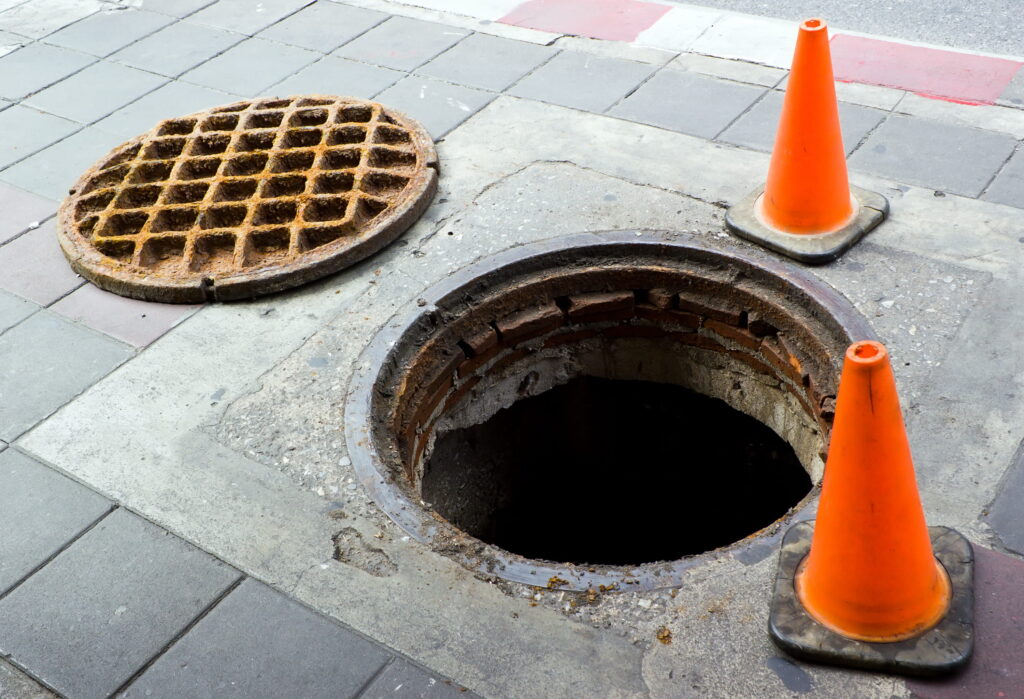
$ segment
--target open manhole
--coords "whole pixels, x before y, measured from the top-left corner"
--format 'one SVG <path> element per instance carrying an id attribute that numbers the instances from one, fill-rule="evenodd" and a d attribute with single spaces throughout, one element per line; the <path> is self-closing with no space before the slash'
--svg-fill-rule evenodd
<path id="1" fill-rule="evenodd" d="M 119 294 L 145 300 L 172 302 L 201 302 L 208 299 L 229 300 L 273 292 L 323 277 L 377 252 L 407 229 L 429 204 L 437 183 L 437 158 L 431 138 L 418 123 L 383 105 L 354 98 L 312 95 L 244 101 L 160 122 L 152 130 L 117 147 L 79 178 L 59 211 L 59 241 L 74 270 L 100 287 Z"/>
<path id="2" fill-rule="evenodd" d="M 527 584 L 568 589 L 674 586 L 681 572 L 708 555 L 726 555 L 772 533 L 808 503 L 822 474 L 841 357 L 851 341 L 875 337 L 864 319 L 834 290 L 794 267 L 703 247 L 697 242 L 672 243 L 622 233 L 582 236 L 517 248 L 461 272 L 430 290 L 383 329 L 362 355 L 345 411 L 348 443 L 357 472 L 375 501 L 411 536 L 473 569 Z"/>

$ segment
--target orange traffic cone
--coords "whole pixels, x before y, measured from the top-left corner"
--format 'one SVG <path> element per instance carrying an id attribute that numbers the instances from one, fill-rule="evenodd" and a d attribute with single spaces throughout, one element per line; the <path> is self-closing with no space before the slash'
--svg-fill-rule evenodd
<path id="1" fill-rule="evenodd" d="M 861 340 L 846 351 L 817 518 L 813 528 L 802 522 L 787 533 L 772 612 L 771 633 L 779 645 L 799 656 L 836 663 L 920 674 L 932 674 L 953 669 L 968 661 L 972 648 L 972 553 L 966 540 L 953 530 L 926 525 L 888 353 L 881 343 Z M 883 643 L 888 651 L 870 649 Z"/>
<path id="2" fill-rule="evenodd" d="M 945 613 L 951 596 L 949 578 L 934 556 L 918 493 L 912 461 L 888 355 L 881 343 L 866 341 L 854 344 L 847 352 L 837 398 L 836 411 L 812 547 L 796 576 L 797 596 L 812 617 L 827 627 L 849 638 L 887 642 L 912 637 L 935 625 Z"/>
<path id="3" fill-rule="evenodd" d="M 832 261 L 883 220 L 888 210 L 888 203 L 884 196 L 849 185 L 831 62 L 827 26 L 822 19 L 809 19 L 800 24 L 795 52 L 765 187 L 730 209 L 726 222 L 738 235 L 805 262 L 820 263 Z"/>

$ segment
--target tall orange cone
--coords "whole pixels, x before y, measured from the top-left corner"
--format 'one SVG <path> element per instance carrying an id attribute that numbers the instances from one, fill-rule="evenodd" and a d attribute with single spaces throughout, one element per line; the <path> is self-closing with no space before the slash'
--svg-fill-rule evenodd
<path id="1" fill-rule="evenodd" d="M 810 234 L 836 231 L 849 223 L 854 214 L 856 203 L 851 199 L 832 68 L 827 27 L 821 19 L 808 19 L 801 24 L 764 192 L 760 200 L 760 214 L 771 227 L 791 233 Z"/>
<path id="2" fill-rule="evenodd" d="M 831 62 L 827 25 L 820 19 L 808 19 L 800 24 L 793 61 L 765 187 L 730 209 L 726 222 L 738 235 L 805 262 L 822 263 L 835 259 L 884 219 L 888 209 L 888 201 L 879 194 L 849 185 Z"/>
<path id="3" fill-rule="evenodd" d="M 971 594 L 971 548 L 964 538 L 951 529 L 926 526 L 888 352 L 882 344 L 870 340 L 854 343 L 845 354 L 820 501 L 812 538 L 810 524 L 802 523 L 790 530 L 784 543 L 770 629 L 773 637 L 786 650 L 811 659 L 921 674 L 947 671 L 966 663 L 972 649 Z M 869 651 L 876 644 L 883 644 L 889 652 Z M 780 599 L 779 586 L 786 588 Z"/>
<path id="4" fill-rule="evenodd" d="M 948 576 L 934 556 L 917 489 L 913 464 L 888 355 L 881 343 L 866 341 L 852 345 L 847 351 L 837 399 L 836 412 L 812 546 L 796 577 L 797 595 L 814 619 L 843 635 L 861 640 L 886 642 L 911 637 L 936 624 L 946 612 L 951 596 Z"/>

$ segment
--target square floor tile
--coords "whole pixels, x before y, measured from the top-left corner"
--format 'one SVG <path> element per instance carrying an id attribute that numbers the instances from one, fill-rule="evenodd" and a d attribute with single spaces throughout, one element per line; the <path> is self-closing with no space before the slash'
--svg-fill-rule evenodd
<path id="1" fill-rule="evenodd" d="M 99 62 L 59 82 L 27 99 L 26 104 L 81 123 L 91 123 L 109 114 L 124 105 L 151 91 L 167 81 L 166 77 L 113 63 Z"/>
<path id="2" fill-rule="evenodd" d="M 189 16 L 190 21 L 205 24 L 240 33 L 251 35 L 272 24 L 314 1 L 312 0 L 275 0 L 271 2 L 264 0 L 220 0 Z"/>
<path id="3" fill-rule="evenodd" d="M 719 140 L 730 143 L 768 152 L 773 148 L 784 96 L 782 92 L 770 91 L 764 98 L 756 104 L 719 136 Z M 851 153 L 859 144 L 861 140 L 887 116 L 887 112 L 871 108 L 839 101 L 838 105 L 843 141 L 847 154 Z"/>
<path id="4" fill-rule="evenodd" d="M 63 546 L 112 507 L 113 503 L 93 491 L 14 449 L 9 449 L 0 454 L 0 531 L 4 532 L 0 539 L 0 595 L 56 553 Z"/>
<path id="5" fill-rule="evenodd" d="M 855 168 L 903 183 L 913 184 L 971 197 L 977 197 L 1013 151 L 1016 143 L 1012 136 L 918 118 L 894 115 L 881 125 L 850 158 L 850 165 Z"/>
<path id="6" fill-rule="evenodd" d="M 29 231 L 0 247 L 0 287 L 43 306 L 48 305 L 83 283 L 83 279 L 74 272 L 61 251 L 57 240 L 55 219 L 50 219 L 36 229 Z"/>
<path id="7" fill-rule="evenodd" d="M 0 333 L 15 325 L 34 313 L 39 310 L 40 306 L 8 292 L 0 290 Z"/>
<path id="8" fill-rule="evenodd" d="M 69 135 L 80 128 L 80 124 L 21 105 L 15 105 L 0 112 L 0 168 L 10 165 Z"/>
<path id="9" fill-rule="evenodd" d="M 24 37 L 4 31 L 0 31 L 0 56 L 4 56 L 15 51 L 32 41 L 26 37 Z"/>
<path id="10" fill-rule="evenodd" d="M 245 96 L 255 96 L 262 93 L 267 88 L 321 57 L 317 53 L 289 45 L 257 38 L 251 38 L 233 47 L 216 57 L 182 75 L 181 80 Z"/>
<path id="11" fill-rule="evenodd" d="M 985 200 L 1017 207 L 1024 208 L 1024 151 L 1018 149 L 995 178 L 982 197 Z"/>
<path id="12" fill-rule="evenodd" d="M 96 13 L 46 37 L 44 42 L 98 56 L 105 56 L 171 23 L 173 19 L 165 15 L 133 9 L 117 9 Z"/>
<path id="13" fill-rule="evenodd" d="M 519 82 L 509 90 L 509 94 L 593 112 L 603 112 L 634 89 L 654 71 L 655 67 L 647 64 L 572 52 L 562 52 Z"/>
<path id="14" fill-rule="evenodd" d="M 126 345 L 60 318 L 43 309 L 0 336 L 0 439 L 12 441 L 104 376 L 132 355 L 132 350 Z M 0 631 L 5 627 L 0 621 Z"/>
<path id="15" fill-rule="evenodd" d="M 765 92 L 764 88 L 720 80 L 674 70 L 662 70 L 609 112 L 613 115 L 678 131 L 703 138 L 713 138 Z"/>
<path id="16" fill-rule="evenodd" d="M 353 697 L 390 657 L 386 651 L 258 582 L 246 579 L 127 689 L 125 697 L 187 697 L 207 696 L 228 697 L 289 696 L 303 699 Z"/>
<path id="17" fill-rule="evenodd" d="M 69 319 L 92 328 L 137 347 L 143 347 L 153 342 L 177 324 L 194 313 L 202 305 L 153 303 L 126 298 L 103 290 L 88 282 L 53 305 L 52 311 Z"/>
<path id="18" fill-rule="evenodd" d="M 55 214 L 58 206 L 57 202 L 0 182 L 0 231 L 0 245 L 33 226 L 37 226 L 43 221 Z"/>
<path id="19" fill-rule="evenodd" d="M 292 75 L 281 82 L 268 88 L 265 93 L 280 96 L 300 94 L 324 94 L 347 95 L 368 99 L 373 97 L 405 76 L 404 72 L 330 56 L 326 56 L 320 60 Z"/>
<path id="20" fill-rule="evenodd" d="M 350 58 L 400 70 L 411 70 L 421 65 L 468 35 L 468 31 L 447 25 L 439 24 L 403 17 L 395 16 L 336 50 L 333 55 Z"/>
<path id="21" fill-rule="evenodd" d="M 56 201 L 62 200 L 67 196 L 69 189 L 84 171 L 124 140 L 93 127 L 87 127 L 0 172 L 0 180 Z"/>
<path id="22" fill-rule="evenodd" d="M 388 18 L 385 13 L 329 2 L 320 2 L 306 7 L 262 31 L 260 37 L 327 53 L 365 32 Z"/>
<path id="23" fill-rule="evenodd" d="M 409 76 L 377 96 L 377 100 L 402 112 L 421 122 L 434 139 L 439 139 L 485 106 L 497 96 L 492 93 L 450 84 L 428 78 L 416 76 Z"/>
<path id="24" fill-rule="evenodd" d="M 237 579 L 239 573 L 160 528 L 124 510 L 116 510 L 0 602 L 0 648 L 15 661 L 64 695 L 88 699 L 108 696 L 157 653 Z"/>
<path id="25" fill-rule="evenodd" d="M 418 69 L 417 73 L 468 86 L 501 91 L 550 58 L 556 52 L 553 48 L 519 41 L 478 34 L 473 34 Z"/>
<path id="26" fill-rule="evenodd" d="M 15 99 L 19 99 L 43 89 L 50 85 L 96 61 L 95 57 L 60 47 L 35 42 L 0 58 L 0 96 Z"/>
<path id="27" fill-rule="evenodd" d="M 1004 477 L 998 492 L 985 516 L 985 518 L 1005 548 L 1024 556 L 1024 508 L 1022 504 L 1024 500 L 1024 446 L 1018 452 Z"/>
<path id="28" fill-rule="evenodd" d="M 241 97 L 204 87 L 176 81 L 167 84 L 131 103 L 96 123 L 93 127 L 113 136 L 116 142 L 125 141 L 152 128 L 161 120 L 184 115 L 237 101 Z"/>
<path id="29" fill-rule="evenodd" d="M 106 6 L 96 0 L 31 0 L 0 13 L 0 30 L 5 30 L 36 39 L 41 38 L 100 10 Z"/>
<path id="30" fill-rule="evenodd" d="M 189 22 L 177 22 L 111 55 L 110 60 L 166 76 L 176 76 L 206 61 L 245 39 L 245 35 Z"/>

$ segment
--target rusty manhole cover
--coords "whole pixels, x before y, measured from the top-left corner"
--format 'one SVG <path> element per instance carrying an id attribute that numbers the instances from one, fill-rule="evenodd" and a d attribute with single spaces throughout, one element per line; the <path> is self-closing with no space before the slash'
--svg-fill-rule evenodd
<path id="1" fill-rule="evenodd" d="M 428 205 L 437 185 L 437 159 L 431 138 L 418 123 L 380 104 L 346 97 L 316 95 L 245 101 L 158 123 L 152 130 L 116 148 L 80 178 L 59 211 L 59 243 L 76 271 L 104 289 L 138 299 L 171 302 L 198 302 L 209 299 L 228 300 L 273 292 L 323 277 L 378 251 L 407 229 Z"/>

